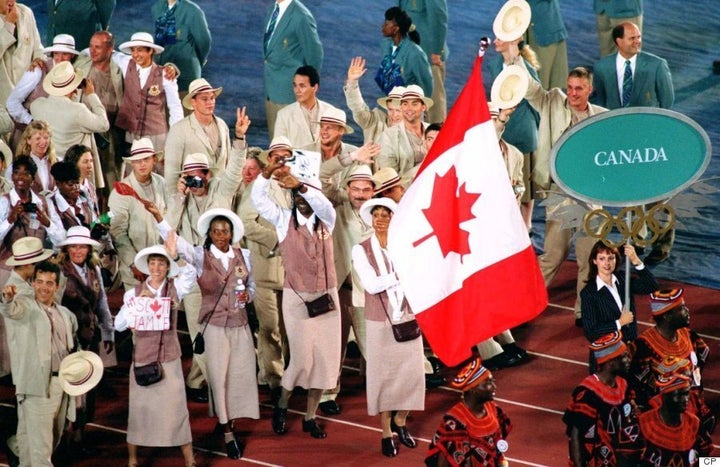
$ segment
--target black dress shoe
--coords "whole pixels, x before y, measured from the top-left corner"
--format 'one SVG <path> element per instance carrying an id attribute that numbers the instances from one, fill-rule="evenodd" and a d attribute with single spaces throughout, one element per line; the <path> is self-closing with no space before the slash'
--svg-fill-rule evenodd
<path id="1" fill-rule="evenodd" d="M 243 453 L 242 449 L 235 439 L 231 441 L 226 443 L 226 450 L 227 454 L 230 459 L 238 459 L 242 457 Z"/>
<path id="2" fill-rule="evenodd" d="M 186 386 L 186 390 L 187 396 L 189 400 L 198 403 L 208 403 L 208 391 L 207 386 L 200 388 L 191 388 Z"/>
<path id="3" fill-rule="evenodd" d="M 314 418 L 309 420 L 303 420 L 302 425 L 303 432 L 309 432 L 312 437 L 318 439 L 323 439 L 327 437 L 326 433 L 323 428 L 319 426 Z"/>
<path id="4" fill-rule="evenodd" d="M 382 438 L 381 443 L 381 451 L 384 456 L 389 457 L 395 457 L 398 453 L 398 449 L 393 437 L 387 438 Z"/>
<path id="5" fill-rule="evenodd" d="M 432 367 L 433 371 L 433 375 L 438 373 L 445 368 L 446 368 L 444 364 L 439 360 L 439 358 L 432 356 L 427 357 L 427 359 L 430 363 Z"/>
<path id="6" fill-rule="evenodd" d="M 426 389 L 430 389 L 439 387 L 445 384 L 446 382 L 445 378 L 441 376 L 434 374 L 425 374 L 425 379 Z"/>
<path id="7" fill-rule="evenodd" d="M 520 361 L 515 355 L 509 355 L 504 352 L 484 361 L 482 365 L 492 371 L 517 365 Z"/>
<path id="8" fill-rule="evenodd" d="M 398 435 L 399 441 L 404 445 L 410 448 L 416 448 L 417 444 L 413 437 L 409 433 L 406 426 L 398 426 L 391 418 L 391 430 Z"/>
<path id="9" fill-rule="evenodd" d="M 281 435 L 287 433 L 286 420 L 287 412 L 287 408 L 283 408 L 275 407 L 274 410 L 272 420 L 271 422 L 273 430 L 276 434 Z"/>
<path id="10" fill-rule="evenodd" d="M 329 400 L 319 404 L 319 409 L 326 415 L 339 415 L 343 409 L 339 405 L 335 400 Z"/>
<path id="11" fill-rule="evenodd" d="M 520 362 L 525 361 L 528 357 L 527 351 L 519 346 L 514 342 L 513 343 L 502 345 L 503 351 L 509 355 L 513 355 L 517 357 Z"/>

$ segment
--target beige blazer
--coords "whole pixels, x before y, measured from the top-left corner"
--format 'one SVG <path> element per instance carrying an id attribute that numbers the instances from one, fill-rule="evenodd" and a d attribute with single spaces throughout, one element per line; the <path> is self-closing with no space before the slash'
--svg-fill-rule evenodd
<path id="1" fill-rule="evenodd" d="M 348 108 L 351 110 L 353 119 L 360 127 L 363 131 L 364 140 L 364 144 L 366 144 L 377 141 L 381 134 L 388 128 L 386 112 L 378 107 L 376 107 L 371 110 L 364 100 L 357 81 L 351 81 L 346 83 L 343 88 Z"/>
<path id="2" fill-rule="evenodd" d="M 404 124 L 402 123 L 397 125 L 389 127 L 381 134 L 377 141 L 381 147 L 381 151 L 376 160 L 376 170 L 385 167 L 392 167 L 403 179 L 412 178 L 411 170 L 416 167 L 413 148 L 411 144 Z M 429 125 L 423 122 L 423 131 Z"/>
<path id="3" fill-rule="evenodd" d="M 277 115 L 274 131 L 274 136 L 284 136 L 288 138 L 294 148 L 299 148 L 313 143 L 319 139 L 319 135 L 320 127 L 319 123 L 313 123 L 309 128 L 307 122 L 299 103 L 295 102 L 282 108 Z M 332 105 L 324 101 L 318 99 L 317 102 L 319 107 L 318 114 L 318 121 L 325 111 L 333 107 Z"/>
<path id="4" fill-rule="evenodd" d="M 5 103 L 15 84 L 29 67 L 34 59 L 44 57 L 42 51 L 43 47 L 32 10 L 27 6 L 17 3 L 18 20 L 15 26 L 16 35 L 8 30 L 9 25 L 5 22 L 5 15 L 0 15 L 0 52 L 2 56 L 0 60 L 0 102 Z"/>
<path id="5" fill-rule="evenodd" d="M 114 62 L 110 61 L 110 77 L 116 96 L 118 107 L 122 101 L 124 87 L 123 86 L 123 76 L 122 71 Z M 84 76 L 88 75 L 93 64 L 89 56 L 83 55 L 79 55 L 73 65 L 76 70 Z"/>

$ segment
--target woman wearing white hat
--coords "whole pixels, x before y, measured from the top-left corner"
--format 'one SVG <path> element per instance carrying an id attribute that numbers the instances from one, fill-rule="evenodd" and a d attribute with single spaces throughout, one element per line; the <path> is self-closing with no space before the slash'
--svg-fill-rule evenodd
<path id="1" fill-rule="evenodd" d="M 387 251 L 388 226 L 398 205 L 390 198 L 373 198 L 364 203 L 360 210 L 360 215 L 365 222 L 373 226 L 374 232 L 372 236 L 352 248 L 353 266 L 365 290 L 367 401 L 369 415 L 380 415 L 382 434 L 381 451 L 384 456 L 393 457 L 398 454 L 398 445 L 392 434 L 397 433 L 400 443 L 413 449 L 418 446 L 405 425 L 409 410 L 424 410 L 425 386 L 425 376 L 423 346 L 421 336 L 404 342 L 397 342 L 391 324 L 414 320 L 413 315 L 406 300 Z"/>
<path id="2" fill-rule="evenodd" d="M 173 260 L 177 255 L 175 234 L 168 236 L 164 246 L 158 245 L 142 249 L 135 257 L 135 263 L 139 270 L 148 276 L 146 281 L 126 291 L 123 300 L 123 306 L 115 319 L 115 330 L 122 331 L 131 328 L 134 334 L 133 364 L 129 381 L 129 396 L 127 442 L 128 446 L 128 467 L 138 466 L 137 446 L 167 447 L 180 445 L 186 467 L 195 466 L 192 449 L 192 438 L 184 386 L 180 346 L 177 335 L 177 305 L 195 283 L 195 269 L 188 263 L 181 267 Z M 138 298 L 171 299 L 169 324 L 165 330 L 138 330 L 133 314 Z M 139 386 L 133 376 L 134 367 L 149 364 L 157 361 L 162 365 L 163 375 L 160 381 L 148 386 Z"/>
<path id="3" fill-rule="evenodd" d="M 183 119 L 183 112 L 176 79 L 166 79 L 164 67 L 153 63 L 154 54 L 163 52 L 164 48 L 155 44 L 151 34 L 144 32 L 137 32 L 132 35 L 130 41 L 122 43 L 118 49 L 123 53 L 113 53 L 113 60 L 123 72 L 124 80 L 124 91 L 116 121 L 117 126 L 127 131 L 126 140 L 129 144 L 134 140 L 143 137 L 151 139 L 155 148 L 164 148 L 169 127 Z"/>
<path id="4" fill-rule="evenodd" d="M 181 237 L 177 239 L 179 257 L 194 265 L 197 271 L 197 282 L 202 293 L 202 299 L 198 322 L 201 326 L 205 349 L 211 413 L 216 415 L 224 433 L 224 441 L 228 457 L 235 459 L 242 457 L 244 447 L 238 443 L 233 432 L 233 421 L 238 418 L 259 419 L 259 404 L 256 369 L 256 357 L 253 339 L 245 306 L 254 298 L 255 284 L 251 272 L 249 250 L 236 248 L 244 233 L 244 227 L 239 217 L 229 209 L 214 208 L 208 210 L 198 219 L 197 229 L 205 239 L 203 245 L 194 246 Z M 155 216 L 161 236 L 166 239 L 175 234 L 172 228 L 153 204 L 148 202 L 145 208 Z"/>

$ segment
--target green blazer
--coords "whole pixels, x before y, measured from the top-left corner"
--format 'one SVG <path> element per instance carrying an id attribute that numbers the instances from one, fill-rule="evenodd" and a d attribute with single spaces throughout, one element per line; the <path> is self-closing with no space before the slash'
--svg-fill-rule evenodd
<path id="1" fill-rule="evenodd" d="M 54 36 L 58 34 L 71 34 L 75 40 L 77 50 L 82 50 L 88 47 L 90 38 L 95 32 L 107 29 L 116 4 L 116 0 L 59 0 L 56 5 L 56 0 L 47 0 L 48 21 L 44 44 L 52 45 Z"/>
<path id="2" fill-rule="evenodd" d="M 429 58 L 433 54 L 438 54 L 442 56 L 442 61 L 446 60 L 448 53 L 447 41 L 448 17 L 447 4 L 446 0 L 399 0 L 399 6 L 409 14 L 420 36 L 420 46 Z"/>

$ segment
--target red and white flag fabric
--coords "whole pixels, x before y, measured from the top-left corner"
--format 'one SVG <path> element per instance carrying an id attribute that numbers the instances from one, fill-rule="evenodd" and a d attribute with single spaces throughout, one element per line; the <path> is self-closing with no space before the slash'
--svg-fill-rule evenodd
<path id="1" fill-rule="evenodd" d="M 508 329 L 530 320 L 543 311 L 548 303 L 546 288 L 511 186 L 488 108 L 481 77 L 482 57 L 477 57 L 471 75 L 410 187 L 402 199 L 390 225 L 388 248 L 408 301 L 427 340 L 438 357 L 447 365 L 456 365 L 471 356 L 471 347 Z"/>

